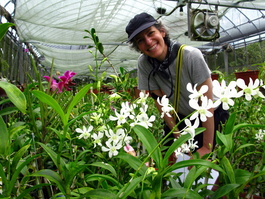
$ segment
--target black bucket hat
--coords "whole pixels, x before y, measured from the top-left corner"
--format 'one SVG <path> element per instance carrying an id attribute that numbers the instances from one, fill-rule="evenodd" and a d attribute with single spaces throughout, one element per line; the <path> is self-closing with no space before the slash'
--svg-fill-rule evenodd
<path id="1" fill-rule="evenodd" d="M 157 20 L 154 19 L 154 17 L 147 13 L 143 12 L 143 13 L 138 14 L 132 19 L 131 19 L 126 28 L 126 31 L 128 35 L 128 41 L 126 42 L 129 42 L 139 33 L 147 28 L 148 28 L 157 23 Z"/>

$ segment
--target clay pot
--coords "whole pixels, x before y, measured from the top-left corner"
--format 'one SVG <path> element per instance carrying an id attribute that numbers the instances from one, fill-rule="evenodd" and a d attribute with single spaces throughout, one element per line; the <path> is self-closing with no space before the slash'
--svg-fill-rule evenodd
<path id="1" fill-rule="evenodd" d="M 259 74 L 259 70 L 250 70 L 246 71 L 240 72 L 235 72 L 236 79 L 239 79 L 240 78 L 244 80 L 247 86 L 249 83 L 249 79 L 250 77 L 253 81 L 253 82 L 257 79 L 258 79 Z"/>

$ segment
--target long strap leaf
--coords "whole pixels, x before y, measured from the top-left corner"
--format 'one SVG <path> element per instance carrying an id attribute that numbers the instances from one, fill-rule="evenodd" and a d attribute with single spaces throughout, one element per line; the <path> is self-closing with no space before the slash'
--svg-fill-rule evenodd
<path id="1" fill-rule="evenodd" d="M 1 136 L 0 143 L 0 154 L 3 155 L 7 155 L 8 150 L 10 146 L 10 142 L 9 133 L 6 125 L 2 117 L 0 115 L 0 138 Z"/>
<path id="2" fill-rule="evenodd" d="M 27 106 L 26 98 L 22 91 L 19 89 L 14 85 L 10 83 L 2 81 L 0 81 L 0 87 L 5 90 L 6 93 L 11 102 L 23 113 L 26 113 L 26 104 Z"/>
<path id="3" fill-rule="evenodd" d="M 174 108 L 177 113 L 178 111 L 179 102 L 180 96 L 180 85 L 181 81 L 180 83 L 181 78 L 182 66 L 183 56 L 184 48 L 186 45 L 182 44 L 184 45 L 181 45 L 179 50 L 178 52 L 176 64 L 176 78 L 175 83 L 174 100 Z"/>

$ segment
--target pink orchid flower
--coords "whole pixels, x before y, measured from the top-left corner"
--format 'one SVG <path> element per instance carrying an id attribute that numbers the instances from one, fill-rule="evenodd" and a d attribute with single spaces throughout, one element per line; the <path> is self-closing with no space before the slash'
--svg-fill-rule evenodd
<path id="1" fill-rule="evenodd" d="M 63 90 L 64 87 L 67 91 L 73 90 L 70 87 L 76 84 L 72 82 L 72 77 L 77 74 L 71 71 L 66 71 L 63 76 L 58 76 L 58 77 L 60 81 L 58 82 L 54 79 L 52 79 L 51 84 L 51 90 L 54 91 L 57 89 L 58 89 L 58 93 L 61 93 Z M 48 76 L 44 76 L 44 77 L 48 82 L 50 81 L 50 77 Z"/>
<path id="2" fill-rule="evenodd" d="M 127 143 L 126 144 L 124 147 L 125 152 L 127 152 L 129 154 L 134 156 L 135 157 L 136 157 L 136 153 L 132 146 Z"/>
<path id="3" fill-rule="evenodd" d="M 55 79 L 52 79 L 51 82 L 51 86 L 50 87 L 52 91 L 56 91 L 57 87 L 58 89 L 58 84 Z M 44 76 L 45 79 L 49 82 L 50 82 L 50 77 L 48 76 Z"/>

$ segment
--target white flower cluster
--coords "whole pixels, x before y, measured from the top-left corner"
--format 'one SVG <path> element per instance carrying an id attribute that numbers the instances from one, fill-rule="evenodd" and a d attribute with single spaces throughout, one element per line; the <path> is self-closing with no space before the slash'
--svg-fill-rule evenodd
<path id="1" fill-rule="evenodd" d="M 223 79 L 220 84 L 217 80 L 213 80 L 213 95 L 217 98 L 214 102 L 210 99 L 203 95 L 208 91 L 208 86 L 204 85 L 198 91 L 196 83 L 193 87 L 191 83 L 187 84 L 187 90 L 191 93 L 189 96 L 189 105 L 195 110 L 189 119 L 185 119 L 186 128 L 179 132 L 182 135 L 189 133 L 191 136 L 190 140 L 175 151 L 176 155 L 183 155 L 183 153 L 188 153 L 198 147 L 196 142 L 194 142 L 195 130 L 199 125 L 199 120 L 203 122 L 207 121 L 207 117 L 208 118 L 213 116 L 212 112 L 208 111 L 212 108 L 215 108 L 222 104 L 222 109 L 227 110 L 234 105 L 234 98 L 242 97 L 244 94 L 246 100 L 250 101 L 254 96 L 254 98 L 259 97 L 264 98 L 264 95 L 260 92 L 259 88 L 261 87 L 265 88 L 263 82 L 257 79 L 253 82 L 252 78 L 247 86 L 243 79 L 239 79 L 236 81 L 231 81 L 227 86 L 225 81 Z M 161 100 L 157 100 L 162 107 L 162 118 L 165 114 L 169 116 L 172 110 L 172 106 L 169 104 L 169 100 L 164 96 Z M 264 134 L 256 134 L 257 139 L 261 139 Z M 192 120 L 195 120 L 192 126 Z"/>
<path id="2" fill-rule="evenodd" d="M 253 83 L 253 79 L 252 81 L 251 77 L 248 85 L 246 85 L 244 80 L 242 79 L 237 79 L 237 81 L 231 81 L 226 87 L 226 83 L 223 79 L 221 83 L 221 84 L 216 80 L 213 81 L 213 91 L 214 95 L 218 98 L 214 103 L 214 107 L 218 107 L 221 103 L 224 110 L 228 110 L 230 106 L 234 106 L 234 98 L 242 97 L 244 94 L 246 100 L 249 101 L 254 97 L 255 98 L 259 97 L 264 98 L 264 95 L 261 93 L 259 88 L 261 87 L 265 88 L 265 87 L 262 80 L 256 79 Z"/>
<path id="3" fill-rule="evenodd" d="M 134 103 L 130 103 L 127 101 L 121 103 L 121 108 L 119 111 L 116 109 L 114 110 L 115 116 L 111 115 L 109 118 L 110 121 L 118 122 L 114 131 L 108 126 L 103 125 L 97 133 L 92 133 L 93 129 L 92 125 L 87 128 L 83 125 L 83 129 L 77 128 L 76 132 L 80 133 L 79 139 L 86 139 L 91 138 L 94 144 L 94 149 L 96 146 L 100 146 L 103 152 L 107 152 L 110 158 L 114 156 L 118 155 L 118 150 L 127 145 L 131 142 L 132 138 L 133 137 L 129 136 L 127 130 L 123 127 L 126 122 L 132 127 L 136 125 L 140 125 L 148 128 L 153 126 L 152 122 L 156 121 L 154 115 L 148 116 L 147 112 L 148 106 L 146 102 L 148 95 L 141 92 L 139 97 Z M 96 124 L 102 123 L 101 113 L 92 113 L 90 121 Z M 106 145 L 103 147 L 103 140 L 107 140 L 104 144 Z M 135 111 L 138 107 L 139 111 Z"/>
<path id="4" fill-rule="evenodd" d="M 255 139 L 260 142 L 263 141 L 264 141 L 265 134 L 265 130 L 260 129 L 258 133 L 255 135 Z"/>
<path id="5" fill-rule="evenodd" d="M 76 132 L 80 133 L 79 139 L 86 139 L 90 138 L 92 139 L 94 144 L 94 149 L 96 146 L 100 146 L 103 152 L 108 152 L 110 158 L 117 155 L 118 154 L 118 150 L 123 146 L 130 143 L 132 139 L 132 137 L 128 136 L 126 132 L 126 129 L 120 128 L 118 128 L 115 132 L 111 129 L 107 127 L 102 127 L 99 132 L 95 133 L 96 132 L 92 133 L 93 127 L 94 126 L 89 126 L 87 129 L 84 125 L 82 129 L 78 128 L 77 127 Z M 106 146 L 103 146 L 102 143 L 104 137 L 108 139 L 105 143 Z"/>
<path id="6" fill-rule="evenodd" d="M 189 96 L 189 105 L 195 110 L 189 119 L 184 120 L 186 126 L 180 133 L 181 135 L 190 134 L 192 138 L 186 143 L 174 152 L 178 155 L 183 155 L 183 153 L 188 153 L 198 147 L 194 139 L 195 135 L 195 129 L 199 127 L 199 121 L 205 122 L 207 118 L 213 116 L 209 109 L 218 107 L 221 103 L 223 109 L 227 110 L 235 104 L 233 98 L 237 98 L 245 95 L 246 100 L 250 100 L 254 97 L 260 97 L 264 98 L 264 95 L 259 91 L 259 87 L 264 87 L 263 82 L 257 79 L 254 83 L 251 78 L 248 86 L 241 78 L 236 81 L 231 81 L 227 86 L 224 80 L 220 83 L 216 80 L 213 81 L 213 93 L 217 98 L 214 102 L 203 95 L 208 91 L 208 87 L 205 85 L 200 88 L 200 90 L 197 90 L 197 85 L 187 84 L 187 90 L 191 93 Z M 132 139 L 128 134 L 127 130 L 123 128 L 126 123 L 131 127 L 138 125 L 144 126 L 146 128 L 152 127 L 155 120 L 156 119 L 154 115 L 149 116 L 147 113 L 148 108 L 147 99 L 148 95 L 140 91 L 140 96 L 134 103 L 130 102 L 122 102 L 120 110 L 115 109 L 114 111 L 115 115 L 111 115 L 108 120 L 117 122 L 117 126 L 114 131 L 108 126 L 103 126 L 99 129 L 97 129 L 97 133 L 93 132 L 93 127 L 92 125 L 88 127 L 83 126 L 83 129 L 77 128 L 76 132 L 80 133 L 79 139 L 86 139 L 91 138 L 95 146 L 93 147 L 100 146 L 103 152 L 108 152 L 110 158 L 118 154 L 118 150 L 129 145 Z M 162 111 L 161 115 L 162 119 L 166 115 L 170 117 L 174 109 L 170 104 L 169 99 L 164 95 L 162 98 L 158 98 L 157 102 L 162 106 Z M 103 113 L 93 113 L 90 120 L 96 124 L 102 123 L 101 114 Z M 261 133 L 256 135 L 256 139 L 260 139 L 265 135 Z M 103 139 L 108 138 L 104 146 L 102 145 Z M 112 98 L 116 98 L 120 96 L 109 96 Z"/>
<path id="7" fill-rule="evenodd" d="M 119 113 L 115 110 L 115 115 L 117 116 L 110 116 L 110 118 L 109 119 L 113 121 L 117 121 L 117 124 L 120 125 L 124 124 L 124 123 L 128 122 L 128 118 L 134 121 L 129 125 L 131 126 L 140 125 L 145 127 L 146 128 L 152 127 L 152 122 L 156 121 L 155 120 L 155 116 L 151 114 L 150 118 L 147 113 L 148 107 L 147 103 L 146 102 L 148 96 L 149 95 L 142 92 L 140 92 L 140 94 L 139 99 L 135 102 L 137 103 L 130 104 L 128 101 L 121 104 L 122 107 Z M 137 106 L 138 104 L 140 107 L 140 112 L 135 113 L 135 110 Z"/>

